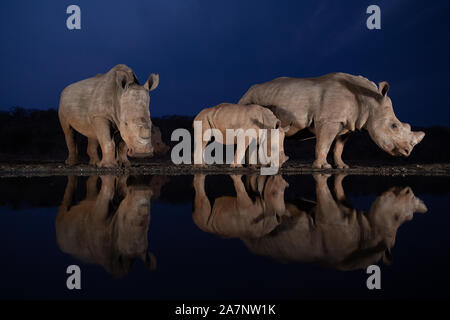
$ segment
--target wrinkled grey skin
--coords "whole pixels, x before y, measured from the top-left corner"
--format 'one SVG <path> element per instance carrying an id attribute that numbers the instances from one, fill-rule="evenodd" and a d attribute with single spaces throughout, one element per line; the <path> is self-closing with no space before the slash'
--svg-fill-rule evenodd
<path id="1" fill-rule="evenodd" d="M 366 129 L 375 143 L 382 149 L 393 156 L 409 156 L 414 146 L 422 140 L 425 134 L 421 132 L 412 132 L 409 124 L 400 122 L 396 117 L 394 113 L 391 100 L 387 95 L 389 88 L 388 82 L 380 82 L 379 86 L 365 78 L 343 73 L 332 73 L 320 77 L 305 79 L 282 77 L 265 83 L 253 85 L 239 101 L 240 105 L 258 104 L 270 108 L 281 121 L 282 126 L 293 123 L 286 136 L 291 136 L 299 131 L 308 128 L 316 137 L 316 159 L 312 167 L 319 168 L 332 168 L 326 158 L 333 141 L 336 141 L 334 151 L 334 161 L 338 168 L 348 168 L 341 158 L 343 148 L 348 136 L 342 137 L 351 131 Z"/>
<path id="2" fill-rule="evenodd" d="M 73 165 L 78 163 L 77 148 L 74 137 L 74 130 L 88 138 L 88 146 L 87 151 L 90 158 L 90 164 L 100 167 L 114 167 L 119 165 L 128 166 L 130 163 L 127 156 L 135 157 L 152 156 L 153 152 L 151 141 L 151 129 L 152 125 L 150 117 L 149 106 L 150 99 L 149 92 L 155 89 L 159 82 L 159 76 L 154 74 L 150 75 L 144 86 L 139 85 L 138 81 L 133 71 L 125 65 L 117 65 L 105 74 L 101 74 L 72 84 L 65 88 L 61 94 L 60 103 L 58 112 L 60 121 L 65 137 L 69 153 L 66 164 Z M 99 159 L 98 150 L 99 144 L 102 152 L 102 160 Z"/>
<path id="3" fill-rule="evenodd" d="M 56 235 L 57 243 L 62 251 L 86 262 L 100 265 L 113 275 L 120 276 L 127 274 L 136 259 L 141 259 L 150 270 L 156 267 L 156 260 L 153 254 L 148 251 L 148 240 L 147 236 L 150 220 L 150 201 L 158 197 L 165 180 L 161 181 L 160 177 L 154 176 L 149 185 L 127 185 L 127 176 L 116 177 L 112 176 L 101 176 L 101 190 L 97 189 L 98 176 L 90 176 L 86 183 L 86 198 L 77 204 L 73 204 L 73 197 L 77 184 L 77 177 L 69 176 L 63 200 L 59 208 L 56 220 Z"/>
<path id="4" fill-rule="evenodd" d="M 428 210 L 423 201 L 416 197 L 410 187 L 401 188 L 397 187 L 391 188 L 379 196 L 374 202 L 367 213 L 353 209 L 345 196 L 342 186 L 343 174 L 335 177 L 335 198 L 330 192 L 327 182 L 328 175 L 314 175 L 316 182 L 316 194 L 317 202 L 305 201 L 301 204 L 286 203 L 286 213 L 281 219 L 281 224 L 270 234 L 257 239 L 243 239 L 246 245 L 252 252 L 286 262 L 293 262 L 312 263 L 340 270 L 350 270 L 363 269 L 382 260 L 387 264 L 392 263 L 391 249 L 394 247 L 398 228 L 405 222 L 412 219 L 414 213 L 424 213 Z"/>

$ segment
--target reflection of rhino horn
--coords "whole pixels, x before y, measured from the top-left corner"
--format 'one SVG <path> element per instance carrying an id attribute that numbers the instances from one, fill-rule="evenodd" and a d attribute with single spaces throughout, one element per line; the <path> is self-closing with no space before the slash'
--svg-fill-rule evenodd
<path id="1" fill-rule="evenodd" d="M 141 258 L 144 262 L 146 267 L 150 270 L 155 270 L 157 266 L 157 260 L 154 254 L 150 252 L 144 252 L 141 257 Z"/>
<path id="2" fill-rule="evenodd" d="M 420 199 L 416 197 L 415 200 L 415 208 L 416 208 L 415 212 L 420 213 L 426 213 L 428 210 L 424 202 Z"/>

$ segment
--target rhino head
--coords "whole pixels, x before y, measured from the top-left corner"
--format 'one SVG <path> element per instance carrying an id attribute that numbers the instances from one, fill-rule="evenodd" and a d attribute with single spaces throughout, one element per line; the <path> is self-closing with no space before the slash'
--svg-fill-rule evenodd
<path id="1" fill-rule="evenodd" d="M 379 96 L 376 100 L 376 104 L 372 109 L 366 125 L 366 127 L 372 139 L 381 149 L 394 156 L 403 156 L 408 157 L 411 153 L 415 145 L 419 143 L 424 138 L 425 133 L 421 131 L 411 131 L 411 128 L 409 124 L 400 122 L 397 118 L 394 113 L 391 99 L 387 95 L 389 88 L 389 84 L 386 82 L 379 82 Z"/>
<path id="2" fill-rule="evenodd" d="M 151 188 L 147 186 L 127 186 L 125 192 L 125 197 L 121 202 L 115 214 L 115 221 L 113 233 L 116 260 L 113 262 L 117 265 L 116 270 L 119 275 L 127 273 L 136 258 L 140 258 L 149 269 L 154 269 L 156 265 L 156 259 L 154 255 L 148 251 L 148 231 L 150 220 L 150 200 L 153 194 Z"/>
<path id="3" fill-rule="evenodd" d="M 377 239 L 385 244 L 386 249 L 383 258 L 384 262 L 389 264 L 392 261 L 391 250 L 395 243 L 395 239 L 398 228 L 405 222 L 413 219 L 414 213 L 427 213 L 427 208 L 424 202 L 415 195 L 410 187 L 392 187 L 377 198 L 370 208 L 370 212 L 368 216 L 373 233 L 378 235 L 384 239 Z"/>
<path id="4" fill-rule="evenodd" d="M 134 81 L 123 81 L 127 78 L 118 78 L 119 85 L 122 89 L 119 98 L 119 113 L 118 117 L 119 121 L 118 128 L 122 137 L 126 144 L 128 149 L 128 155 L 132 157 L 139 157 L 152 156 L 154 151 L 151 141 L 152 133 L 152 125 L 149 108 L 150 98 L 149 92 L 155 89 L 159 83 L 159 74 L 151 74 L 143 87 Z"/>

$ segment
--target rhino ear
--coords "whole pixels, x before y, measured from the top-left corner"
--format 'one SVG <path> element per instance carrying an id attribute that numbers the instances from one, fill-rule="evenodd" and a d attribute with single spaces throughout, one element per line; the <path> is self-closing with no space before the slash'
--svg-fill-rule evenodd
<path id="1" fill-rule="evenodd" d="M 159 83 L 159 74 L 154 74 L 152 73 L 149 77 L 144 85 L 144 89 L 145 88 L 149 91 L 156 89 Z"/>
<path id="2" fill-rule="evenodd" d="M 390 87 L 388 83 L 389 82 L 383 81 L 379 83 L 379 93 L 383 96 L 385 97 L 386 96 L 388 92 Z"/>

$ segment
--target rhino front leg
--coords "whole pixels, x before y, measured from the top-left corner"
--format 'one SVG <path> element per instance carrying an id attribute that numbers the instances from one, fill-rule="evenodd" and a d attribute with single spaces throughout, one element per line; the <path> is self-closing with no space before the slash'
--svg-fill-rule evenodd
<path id="1" fill-rule="evenodd" d="M 117 149 L 117 155 L 118 161 L 120 166 L 126 167 L 130 167 L 131 165 L 131 164 L 128 158 L 127 153 L 128 148 L 126 144 L 122 139 L 118 144 Z"/>
<path id="2" fill-rule="evenodd" d="M 349 137 L 348 134 L 347 136 L 343 138 L 339 136 L 336 139 L 335 145 L 334 148 L 334 161 L 337 168 L 349 168 L 349 166 L 343 162 L 342 157 L 341 159 L 344 146 L 347 141 Z"/>
<path id="3" fill-rule="evenodd" d="M 252 206 L 253 202 L 250 198 L 248 194 L 242 181 L 242 176 L 240 175 L 230 175 L 230 176 L 233 181 L 236 193 L 238 208 L 243 209 L 247 208 Z"/>
<path id="4" fill-rule="evenodd" d="M 97 196 L 98 192 L 97 188 L 98 176 L 90 176 L 87 181 L 86 184 L 86 199 L 95 199 Z"/>
<path id="5" fill-rule="evenodd" d="M 96 118 L 92 121 L 95 129 L 96 135 L 102 151 L 102 160 L 96 164 L 99 167 L 115 167 L 118 165 L 115 156 L 115 144 L 113 139 L 111 136 L 110 127 L 110 123 L 108 120 L 101 118 Z"/>
<path id="6" fill-rule="evenodd" d="M 313 168 L 331 168 L 331 165 L 327 161 L 327 156 L 330 149 L 332 143 L 336 137 L 339 132 L 340 132 L 342 127 L 341 123 L 319 123 L 315 129 L 316 133 L 316 148 L 315 153 L 316 159 L 313 164 Z"/>
<path id="7" fill-rule="evenodd" d="M 97 165 L 100 161 L 98 153 L 98 148 L 99 144 L 97 139 L 93 138 L 88 138 L 88 141 L 87 152 L 90 159 L 89 162 L 90 165 Z"/>
<path id="8" fill-rule="evenodd" d="M 339 222 L 341 219 L 340 211 L 338 206 L 335 200 L 332 195 L 327 183 L 328 179 L 331 175 L 329 174 L 319 174 L 317 173 L 313 175 L 316 182 L 316 197 L 317 201 L 316 212 L 316 222 L 327 223 Z"/>

